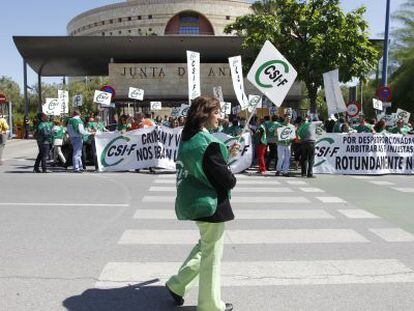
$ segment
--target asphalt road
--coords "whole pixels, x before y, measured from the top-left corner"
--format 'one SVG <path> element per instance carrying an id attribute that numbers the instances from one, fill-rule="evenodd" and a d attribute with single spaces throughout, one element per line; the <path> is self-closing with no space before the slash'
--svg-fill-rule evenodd
<path id="1" fill-rule="evenodd" d="M 190 292 L 183 307 L 175 309 L 163 285 L 166 278 L 177 270 L 197 239 L 196 226 L 190 222 L 178 222 L 174 217 L 174 174 L 96 173 L 74 174 L 61 170 L 48 174 L 33 174 L 32 170 L 36 149 L 33 141 L 14 141 L 7 145 L 5 151 L 6 164 L 0 167 L 0 310 L 14 311 L 27 310 L 119 311 L 134 310 L 196 310 L 197 287 Z M 236 220 L 227 224 L 226 241 L 222 270 L 222 295 L 224 301 L 233 303 L 236 311 L 275 310 L 414 310 L 414 176 L 390 176 L 366 177 L 320 175 L 315 179 L 248 176 L 238 176 L 238 184 L 232 195 Z"/>

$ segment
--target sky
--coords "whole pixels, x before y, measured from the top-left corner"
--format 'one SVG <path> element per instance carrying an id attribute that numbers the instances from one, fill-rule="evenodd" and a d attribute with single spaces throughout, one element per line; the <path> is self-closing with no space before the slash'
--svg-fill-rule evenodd
<path id="1" fill-rule="evenodd" d="M 66 26 L 71 19 L 84 11 L 105 5 L 123 1 L 119 0 L 42 0 L 33 1 L 13 0 L 4 0 L 1 5 L 2 11 L 2 15 L 0 19 L 0 76 L 6 76 L 10 77 L 22 87 L 23 83 L 23 68 L 22 59 L 13 42 L 12 37 L 16 35 L 33 36 L 62 36 L 66 35 Z M 367 7 L 366 17 L 370 26 L 370 33 L 372 38 L 383 38 L 383 34 L 385 26 L 385 20 L 386 0 L 341 0 L 341 6 L 345 12 L 355 9 L 363 5 Z M 28 84 L 31 85 L 37 83 L 37 76 L 28 66 Z M 396 11 L 405 0 L 391 0 L 391 12 Z M 61 80 L 56 78 L 44 78 L 43 82 L 56 82 Z"/>

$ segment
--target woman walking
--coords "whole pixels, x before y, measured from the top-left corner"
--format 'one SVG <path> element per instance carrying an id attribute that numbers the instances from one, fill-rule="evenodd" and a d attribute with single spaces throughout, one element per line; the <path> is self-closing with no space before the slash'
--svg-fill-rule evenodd
<path id="1" fill-rule="evenodd" d="M 236 179 L 229 169 L 227 163 L 229 153 L 235 156 L 241 146 L 235 145 L 228 151 L 226 146 L 208 132 L 219 127 L 220 111 L 220 104 L 217 99 L 203 95 L 194 100 L 188 112 L 179 147 L 177 163 L 177 196 L 175 204 L 175 208 L 178 220 L 195 220 L 200 232 L 200 239 L 180 268 L 177 275 L 172 276 L 167 282 L 166 286 L 177 305 L 183 305 L 185 296 L 199 276 L 198 311 L 228 311 L 233 310 L 233 305 L 224 303 L 221 299 L 220 278 L 220 268 L 223 249 L 225 222 L 235 219 L 230 204 L 230 190 L 236 185 Z"/>
<path id="2" fill-rule="evenodd" d="M 54 125 L 52 129 L 53 137 L 53 145 L 54 161 L 54 165 L 57 166 L 58 164 L 58 158 L 62 162 L 62 166 L 66 167 L 66 160 L 63 154 L 61 149 L 63 144 L 63 140 L 66 132 L 65 127 L 62 126 L 60 120 L 54 120 Z"/>

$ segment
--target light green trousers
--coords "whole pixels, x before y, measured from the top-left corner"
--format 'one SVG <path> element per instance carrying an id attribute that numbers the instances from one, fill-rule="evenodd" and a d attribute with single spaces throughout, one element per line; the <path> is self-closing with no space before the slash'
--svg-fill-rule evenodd
<path id="1" fill-rule="evenodd" d="M 225 304 L 221 299 L 220 273 L 221 267 L 221 260 L 223 252 L 224 233 L 225 223 L 219 223 L 197 222 L 201 237 L 198 243 L 192 250 L 187 258 L 179 270 L 177 275 L 171 277 L 167 282 L 167 286 L 176 294 L 184 297 L 194 284 L 199 276 L 199 290 L 197 311 L 225 311 Z"/>

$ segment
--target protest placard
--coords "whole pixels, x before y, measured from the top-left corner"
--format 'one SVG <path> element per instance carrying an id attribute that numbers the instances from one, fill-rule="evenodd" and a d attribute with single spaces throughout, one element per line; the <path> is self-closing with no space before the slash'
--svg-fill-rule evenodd
<path id="1" fill-rule="evenodd" d="M 45 104 L 42 105 L 42 112 L 50 116 L 58 116 L 61 114 L 62 110 L 61 103 L 58 98 L 46 98 L 45 100 Z"/>
<path id="2" fill-rule="evenodd" d="M 339 83 L 339 69 L 334 70 L 330 71 L 323 74 L 326 101 L 328 108 L 328 115 L 339 113 L 348 111 L 345 103 L 344 98 L 343 98 Z"/>
<path id="3" fill-rule="evenodd" d="M 195 99 L 201 95 L 200 69 L 200 53 L 191 51 L 187 51 L 187 63 L 188 81 L 188 85 L 189 103 L 191 106 L 191 100 Z"/>
<path id="4" fill-rule="evenodd" d="M 245 93 L 242 67 L 242 63 L 241 56 L 234 56 L 236 57 L 231 57 L 229 58 L 229 62 L 231 73 L 232 81 L 236 97 L 240 105 L 242 110 L 246 109 L 248 106 L 248 99 Z"/>
<path id="5" fill-rule="evenodd" d="M 287 60 L 273 45 L 270 41 L 266 41 L 250 70 L 247 76 L 247 79 L 278 107 L 282 104 L 285 98 L 296 78 L 297 74 L 296 70 L 293 67 Z"/>
<path id="6" fill-rule="evenodd" d="M 74 96 L 73 95 L 72 102 L 72 106 L 75 107 L 81 107 L 83 104 L 83 95 L 79 94 L 78 94 Z"/>
<path id="7" fill-rule="evenodd" d="M 132 99 L 138 100 L 142 101 L 144 98 L 144 90 L 142 89 L 131 87 L 129 87 L 128 97 Z"/>
<path id="8" fill-rule="evenodd" d="M 98 90 L 96 90 L 95 89 L 93 102 L 99 104 L 103 106 L 110 106 L 111 104 L 112 94 L 110 93 Z"/>
<path id="9" fill-rule="evenodd" d="M 61 114 L 68 114 L 69 112 L 69 92 L 65 90 L 58 90 L 58 99 L 60 104 L 61 110 Z"/>

